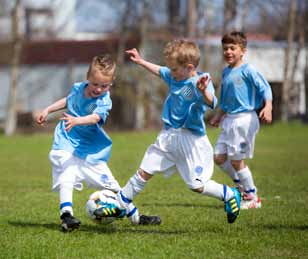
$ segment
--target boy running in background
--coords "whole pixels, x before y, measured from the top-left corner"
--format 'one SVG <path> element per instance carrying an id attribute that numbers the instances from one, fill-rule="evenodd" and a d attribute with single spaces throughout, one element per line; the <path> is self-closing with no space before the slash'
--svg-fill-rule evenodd
<path id="1" fill-rule="evenodd" d="M 53 191 L 59 191 L 60 205 L 60 215 L 62 230 L 69 231 L 78 228 L 82 222 L 73 216 L 73 189 L 82 190 L 84 181 L 91 187 L 110 190 L 116 193 L 120 190 L 120 186 L 112 174 L 107 164 L 110 156 L 112 145 L 112 141 L 102 128 L 102 126 L 106 121 L 112 106 L 109 90 L 113 83 L 115 74 L 116 64 L 109 55 L 100 55 L 94 57 L 89 67 L 87 74 L 87 80 L 83 82 L 79 82 L 74 84 L 68 96 L 57 101 L 44 109 L 37 117 L 37 123 L 43 125 L 47 120 L 48 114 L 62 109 L 67 108 L 55 130 L 53 144 L 49 156 L 52 166 L 53 179 L 52 188 Z M 150 224 L 160 221 L 159 217 L 151 216 L 140 216 L 135 206 L 131 205 L 124 213 L 127 215 L 133 224 Z M 104 211 L 106 217 L 122 217 L 124 212 L 110 203 Z"/>
<path id="2" fill-rule="evenodd" d="M 214 158 L 215 162 L 222 170 L 228 174 L 243 192 L 243 199 L 241 203 L 241 209 L 257 208 L 261 208 L 261 200 L 257 194 L 257 190 L 250 170 L 244 161 L 253 157 L 255 138 L 259 128 L 259 118 L 267 123 L 272 122 L 272 94 L 271 89 L 268 83 L 260 73 L 252 66 L 243 61 L 243 57 L 246 51 L 247 41 L 245 34 L 237 31 L 233 31 L 224 35 L 222 39 L 222 45 L 224 58 L 228 66 L 223 70 L 220 103 L 220 108 L 209 123 L 214 126 L 220 125 L 222 130 L 217 140 L 215 147 L 215 154 Z M 258 117 L 256 111 L 262 107 Z"/>
<path id="3" fill-rule="evenodd" d="M 165 82 L 169 89 L 168 95 L 165 101 L 162 114 L 162 118 L 164 127 L 158 136 L 155 143 L 149 146 L 144 156 L 139 169 L 130 179 L 122 190 L 118 194 L 118 198 L 121 205 L 125 208 L 130 204 L 137 194 L 141 192 L 152 176 L 159 172 L 169 175 L 177 170 L 185 182 L 188 188 L 203 195 L 214 197 L 224 202 L 227 215 L 228 222 L 233 223 L 239 214 L 240 206 L 240 192 L 235 188 L 231 188 L 225 185 L 219 184 L 210 179 L 213 173 L 214 162 L 213 159 L 213 150 L 206 133 L 204 118 L 207 107 L 214 108 L 216 104 L 217 100 L 214 94 L 214 90 L 209 73 L 199 73 L 196 71 L 200 58 L 200 50 L 194 42 L 183 40 L 174 40 L 166 45 L 164 52 L 165 61 L 167 66 L 161 66 L 148 62 L 141 57 L 136 49 L 126 51 L 132 61 L 146 69 L 153 74 L 161 77 Z"/>

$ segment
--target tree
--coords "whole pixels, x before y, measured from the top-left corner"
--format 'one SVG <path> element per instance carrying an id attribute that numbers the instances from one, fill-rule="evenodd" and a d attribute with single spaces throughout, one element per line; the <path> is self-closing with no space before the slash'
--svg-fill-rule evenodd
<path id="1" fill-rule="evenodd" d="M 187 36 L 190 38 L 195 38 L 196 36 L 196 24 L 197 20 L 196 5 L 196 0 L 188 0 L 187 13 Z"/>
<path id="2" fill-rule="evenodd" d="M 16 100 L 17 98 L 17 86 L 19 69 L 20 57 L 22 46 L 22 38 L 19 29 L 19 25 L 21 9 L 21 5 L 20 0 L 16 0 L 15 5 L 12 12 L 12 35 L 13 55 L 11 65 L 11 77 L 8 102 L 7 116 L 5 124 L 5 134 L 10 136 L 14 134 L 16 130 L 17 120 Z"/>
<path id="3" fill-rule="evenodd" d="M 291 0 L 290 3 L 290 9 L 288 19 L 287 41 L 287 46 L 285 50 L 284 69 L 284 81 L 282 87 L 282 92 L 281 113 L 281 117 L 282 121 L 286 122 L 288 121 L 289 101 L 289 90 L 292 82 L 290 65 L 291 57 L 291 52 L 293 48 L 294 38 L 296 11 L 296 0 Z"/>

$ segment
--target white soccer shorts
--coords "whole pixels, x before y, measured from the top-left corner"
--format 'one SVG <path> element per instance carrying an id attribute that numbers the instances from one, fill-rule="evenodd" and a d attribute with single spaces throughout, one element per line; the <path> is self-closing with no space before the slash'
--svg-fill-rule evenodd
<path id="1" fill-rule="evenodd" d="M 221 122 L 220 126 L 222 130 L 219 136 L 215 145 L 215 155 L 222 154 L 227 154 L 228 158 L 232 160 L 240 160 L 249 158 L 250 160 L 253 156 L 254 150 L 255 138 L 260 126 L 259 121 L 257 114 L 253 111 L 254 112 L 248 112 L 236 114 L 227 114 Z"/>
<path id="2" fill-rule="evenodd" d="M 103 162 L 98 164 L 91 164 L 81 159 L 66 151 L 62 150 L 51 150 L 49 154 L 49 158 L 51 162 L 52 166 L 53 181 L 52 186 L 52 190 L 54 191 L 58 190 L 61 184 L 66 183 L 72 184 L 76 190 L 82 190 L 83 186 L 82 182 L 86 182 L 89 188 L 90 187 L 102 189 L 108 189 L 117 192 L 120 190 L 119 184 L 112 174 L 107 164 Z"/>
<path id="3" fill-rule="evenodd" d="M 177 171 L 178 171 L 185 182 L 190 189 L 195 189 L 203 187 L 203 183 L 207 181 L 212 177 L 214 165 L 213 158 L 213 149 L 206 135 L 202 136 L 193 135 L 188 129 L 174 129 L 172 128 L 167 130 L 162 130 L 158 136 L 155 143 L 149 146 L 145 154 L 140 166 L 141 169 L 150 174 L 154 174 L 158 172 L 162 173 L 167 177 Z"/>

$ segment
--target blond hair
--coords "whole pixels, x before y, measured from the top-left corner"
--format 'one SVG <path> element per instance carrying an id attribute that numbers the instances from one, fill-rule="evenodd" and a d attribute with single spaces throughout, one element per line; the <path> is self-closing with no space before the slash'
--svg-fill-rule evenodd
<path id="1" fill-rule="evenodd" d="M 176 39 L 166 44 L 166 45 L 163 52 L 165 59 L 166 62 L 175 62 L 179 65 L 184 66 L 189 64 L 193 64 L 196 68 L 198 66 L 200 59 L 200 51 L 197 45 L 193 42 L 188 40 L 180 39 Z"/>
<path id="2" fill-rule="evenodd" d="M 93 58 L 88 70 L 87 75 L 88 78 L 92 72 L 93 69 L 95 69 L 102 73 L 104 75 L 113 77 L 115 73 L 116 65 L 116 64 L 111 55 L 107 54 L 102 54 L 104 55 L 98 55 L 94 57 Z"/>

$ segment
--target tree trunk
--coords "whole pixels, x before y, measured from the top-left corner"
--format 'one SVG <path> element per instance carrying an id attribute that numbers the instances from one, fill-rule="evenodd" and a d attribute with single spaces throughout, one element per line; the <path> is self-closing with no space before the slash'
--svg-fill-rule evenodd
<path id="1" fill-rule="evenodd" d="M 181 30 L 180 25 L 181 21 L 180 16 L 180 0 L 168 0 L 167 4 L 168 12 L 168 19 L 169 29 L 172 34 L 180 34 Z"/>
<path id="2" fill-rule="evenodd" d="M 5 135 L 9 136 L 14 134 L 16 130 L 17 122 L 17 102 L 16 104 L 17 87 L 19 68 L 20 55 L 22 47 L 22 40 L 19 31 L 19 25 L 20 15 L 21 9 L 20 0 L 17 0 L 14 8 L 12 14 L 12 33 L 13 51 L 13 55 L 11 65 L 11 74 L 9 94 L 8 101 L 7 116 L 5 124 Z"/>
<path id="3" fill-rule="evenodd" d="M 137 79 L 139 79 L 136 84 L 136 102 L 135 123 L 134 128 L 138 130 L 143 129 L 144 129 L 145 125 L 145 104 L 144 106 L 145 100 L 144 101 L 145 95 L 145 88 L 147 83 L 144 76 L 143 72 L 140 77 Z M 148 24 L 149 8 L 149 4 L 148 0 L 144 0 L 143 3 L 143 15 L 141 20 L 140 29 L 141 44 L 140 45 L 140 53 L 145 59 L 146 57 L 146 47 L 145 49 L 147 34 Z"/>
<path id="4" fill-rule="evenodd" d="M 288 22 L 287 47 L 285 51 L 284 73 L 284 81 L 282 87 L 282 92 L 281 113 L 281 120 L 285 122 L 289 121 L 288 120 L 289 102 L 289 91 L 291 83 L 291 77 L 290 66 L 291 54 L 293 47 L 293 41 L 294 35 L 295 23 L 296 15 L 295 17 L 296 7 L 296 0 L 291 0 L 290 5 L 289 17 Z"/>
<path id="5" fill-rule="evenodd" d="M 223 13 L 224 17 L 223 22 L 223 28 L 222 35 L 224 35 L 228 30 L 228 28 L 230 24 L 236 17 L 237 11 L 236 13 L 237 5 L 237 0 L 225 0 L 224 3 L 224 9 Z M 216 88 L 215 86 L 216 92 L 216 96 L 220 96 L 221 82 L 221 77 L 219 77 L 217 81 Z M 219 71 L 222 71 L 224 67 L 225 64 L 224 59 L 222 53 L 220 57 Z"/>
<path id="6" fill-rule="evenodd" d="M 188 0 L 187 15 L 187 36 L 190 38 L 195 38 L 196 36 L 196 22 L 197 18 L 196 9 L 196 0 Z"/>
<path id="7" fill-rule="evenodd" d="M 308 21 L 308 3 L 306 3 L 305 6 L 305 11 L 304 20 L 306 25 L 305 28 L 305 40 L 304 38 L 305 44 L 305 65 L 305 73 L 304 77 L 305 91 L 305 121 L 308 122 L 308 48 L 307 44 L 308 38 L 308 25 L 307 27 Z"/>

